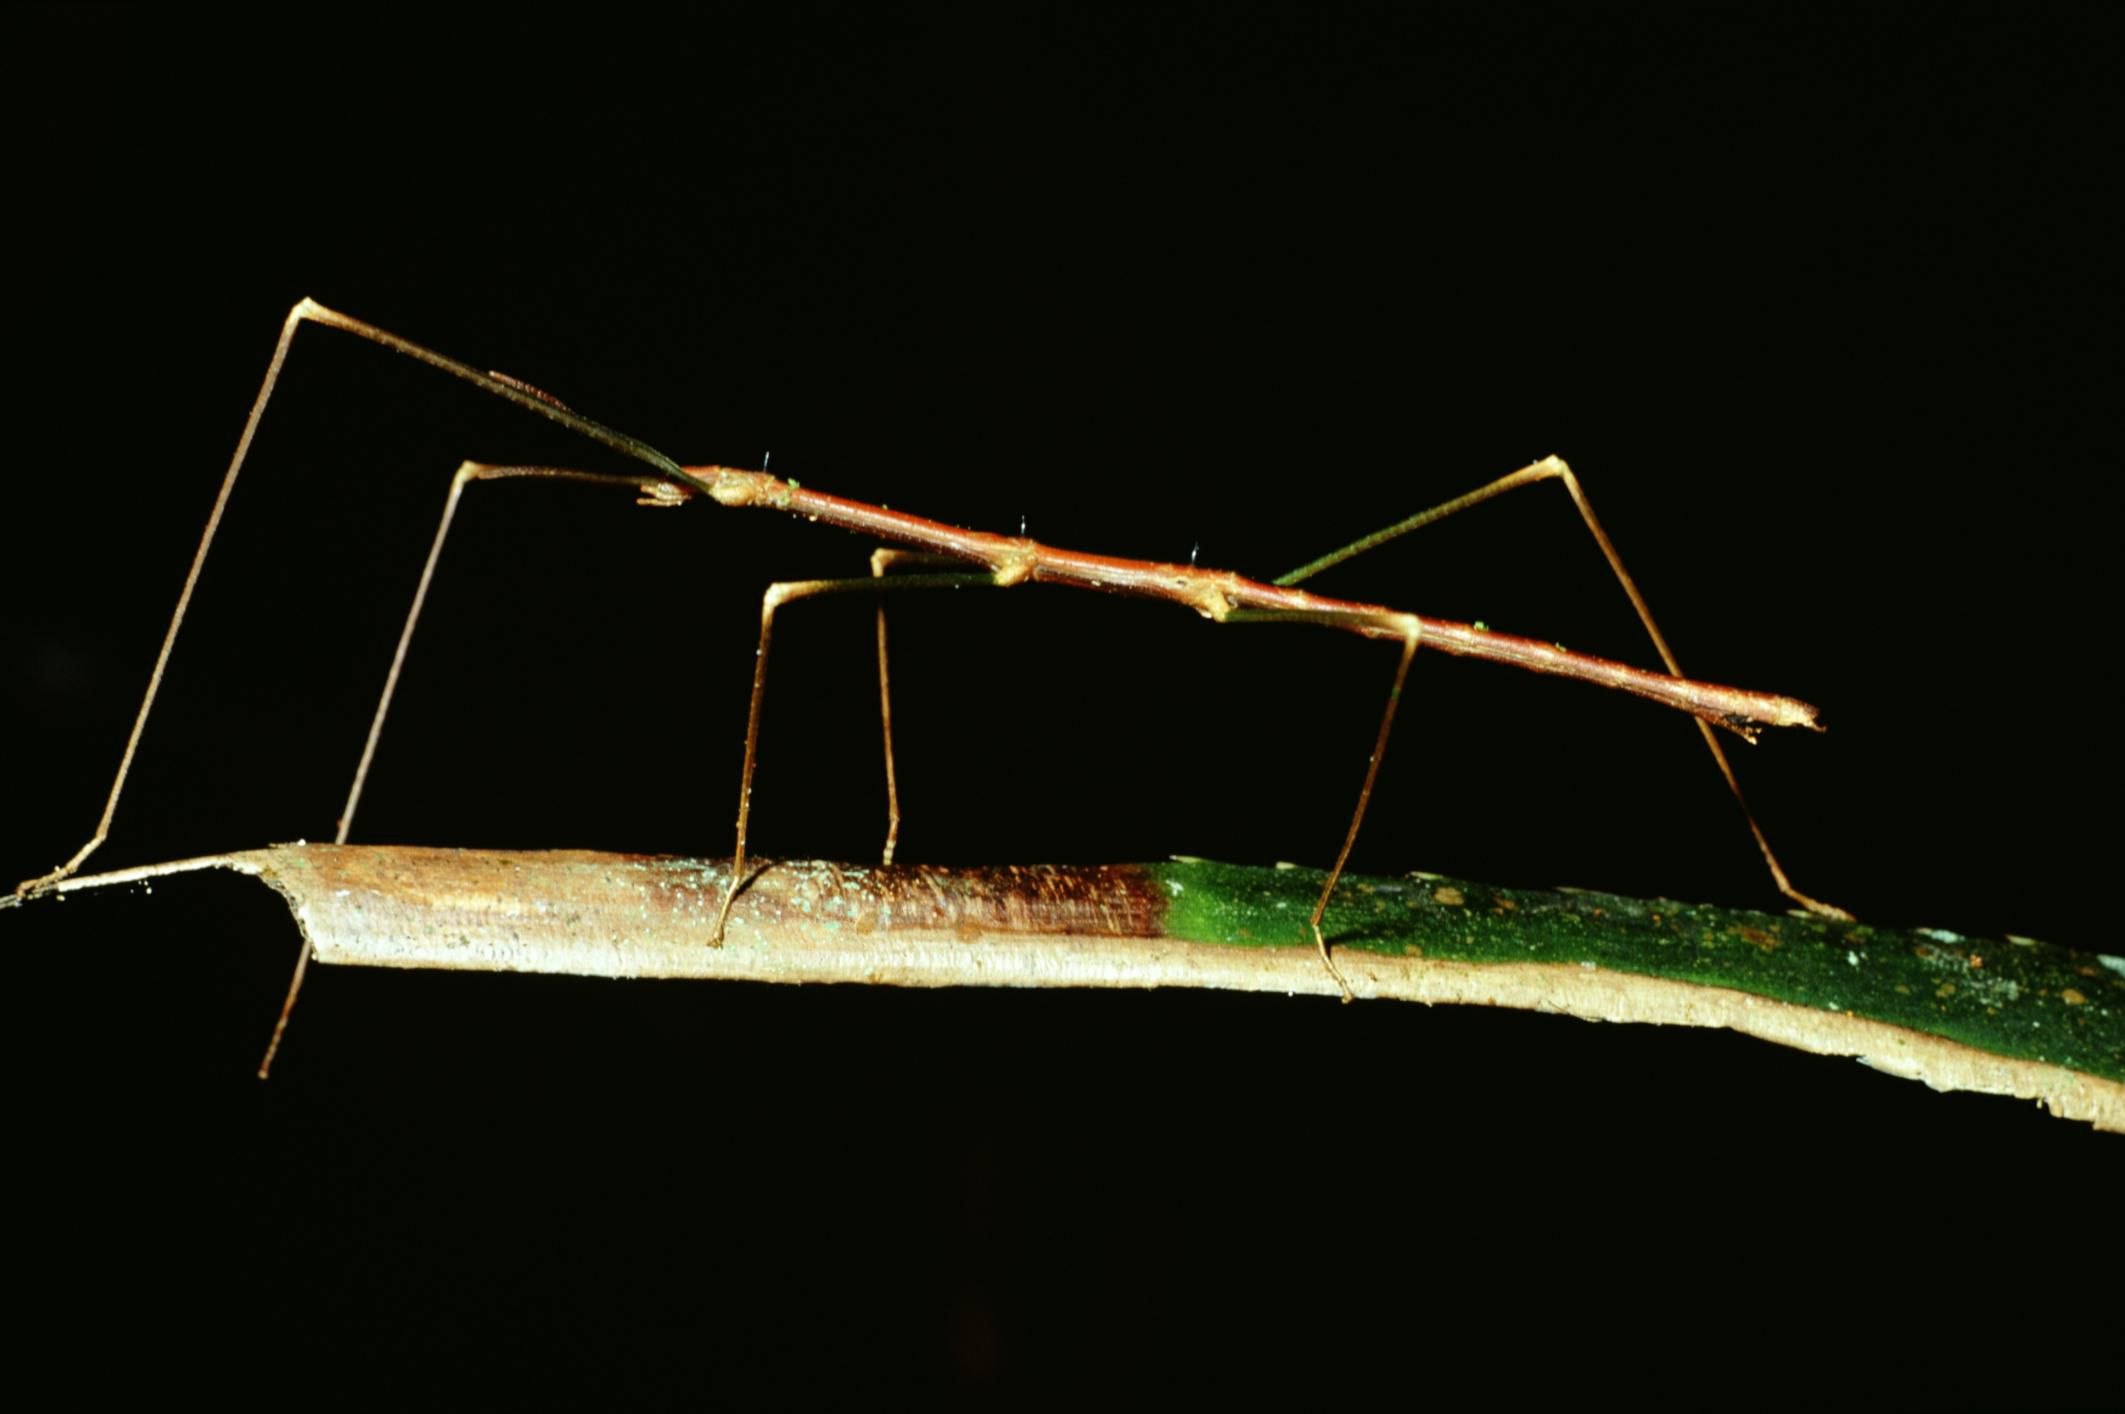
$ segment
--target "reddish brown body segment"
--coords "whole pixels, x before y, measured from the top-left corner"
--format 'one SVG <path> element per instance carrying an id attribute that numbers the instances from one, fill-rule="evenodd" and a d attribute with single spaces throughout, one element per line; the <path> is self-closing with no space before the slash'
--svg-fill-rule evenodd
<path id="1" fill-rule="evenodd" d="M 1173 601 L 1219 621 L 1235 610 L 1302 612 L 1340 619 L 1328 625 L 1369 637 L 1392 640 L 1399 636 L 1384 621 L 1401 616 L 1400 611 L 1257 581 L 1231 572 L 1105 556 L 1050 547 L 1029 539 L 968 530 L 930 519 L 803 488 L 763 472 L 704 465 L 685 469 L 721 505 L 773 508 L 866 535 L 987 566 L 997 574 L 999 583 L 1046 582 Z M 1818 728 L 1815 708 L 1796 699 L 1703 683 L 1569 651 L 1548 643 L 1489 631 L 1459 622 L 1418 616 L 1424 647 L 1622 690 L 1676 708 L 1749 737 L 1760 726 Z"/>

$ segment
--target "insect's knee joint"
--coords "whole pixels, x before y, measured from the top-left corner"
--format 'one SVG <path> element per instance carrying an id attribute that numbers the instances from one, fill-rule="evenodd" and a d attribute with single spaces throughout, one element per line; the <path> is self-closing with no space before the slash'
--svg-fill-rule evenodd
<path id="1" fill-rule="evenodd" d="M 841 581 L 808 580 L 771 583 L 763 595 L 762 606 L 763 622 L 772 616 L 775 610 L 786 603 L 844 587 Z"/>

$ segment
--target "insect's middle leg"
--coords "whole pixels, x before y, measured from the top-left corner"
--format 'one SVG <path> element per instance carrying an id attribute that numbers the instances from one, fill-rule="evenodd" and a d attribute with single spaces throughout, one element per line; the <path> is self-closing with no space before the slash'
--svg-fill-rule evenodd
<path id="1" fill-rule="evenodd" d="M 1291 586 L 1408 533 L 1521 487 L 1550 481 L 1562 483 L 1667 670 L 1677 679 L 1685 676 L 1641 593 L 1596 515 L 1577 478 L 1563 459 L 1552 455 L 1454 499 L 1411 516 L 1275 579 L 1277 586 Z M 1780 893 L 1817 915 L 1849 921 L 1849 912 L 1800 892 L 1791 882 L 1745 798 L 1735 771 L 1712 725 L 1699 716 L 1695 723 L 1722 777 L 1739 808 Z"/>
<path id="2" fill-rule="evenodd" d="M 875 557 L 873 577 L 775 583 L 763 595 L 760 633 L 748 717 L 731 873 L 711 942 L 721 945 L 733 902 L 750 880 L 746 870 L 746 849 L 753 778 L 755 773 L 760 722 L 775 613 L 783 605 L 803 599 L 844 594 L 880 594 L 905 590 L 1002 587 L 1014 582 L 995 572 L 934 573 L 885 578 Z M 881 620 L 880 658 L 882 693 L 884 681 L 883 629 Z M 888 740 L 888 765 L 891 760 Z"/>
<path id="3" fill-rule="evenodd" d="M 877 656 L 885 775 L 887 789 L 888 821 L 881 862 L 884 866 L 892 864 L 901 820 L 893 739 L 886 605 L 882 596 L 876 607 Z M 902 568 L 940 569 L 965 563 L 946 556 L 892 547 L 881 547 L 873 552 L 871 563 L 873 578 L 882 578 L 891 570 Z"/>

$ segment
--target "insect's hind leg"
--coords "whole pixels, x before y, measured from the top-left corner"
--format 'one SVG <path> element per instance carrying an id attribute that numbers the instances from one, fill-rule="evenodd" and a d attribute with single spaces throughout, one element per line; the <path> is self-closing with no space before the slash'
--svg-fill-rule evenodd
<path id="1" fill-rule="evenodd" d="M 1593 510 L 1575 474 L 1561 457 L 1549 456 L 1456 498 L 1419 512 L 1275 579 L 1275 585 L 1291 586 L 1408 533 L 1523 486 L 1554 480 L 1562 483 L 1670 674 L 1679 679 L 1685 675 L 1639 590 Z M 1817 915 L 1850 921 L 1847 911 L 1807 895 L 1792 884 L 1746 800 L 1733 767 L 1711 724 L 1700 717 L 1695 722 L 1763 857 L 1776 887 L 1782 894 Z"/>
<path id="2" fill-rule="evenodd" d="M 746 849 L 753 776 L 755 772 L 762 705 L 775 614 L 782 605 L 809 598 L 846 594 L 881 594 L 905 590 L 1003 587 L 1016 582 L 995 572 L 938 573 L 885 578 L 880 561 L 874 556 L 872 577 L 772 583 L 763 596 L 761 622 L 749 708 L 731 874 L 710 944 L 721 946 L 733 902 L 750 880 L 746 870 Z M 880 619 L 881 702 L 885 707 L 883 623 Z M 891 763 L 888 708 L 888 769 Z"/>
<path id="3" fill-rule="evenodd" d="M 1272 611 L 1230 611 L 1219 620 L 1228 623 L 1310 623 L 1349 630 L 1371 628 L 1391 630 L 1402 641 L 1402 652 L 1382 715 L 1367 772 L 1342 845 L 1308 921 L 1321 958 L 1337 985 L 1345 1003 L 1354 1000 L 1354 993 L 1334 961 L 1321 925 L 1329 903 L 1354 846 L 1378 778 L 1411 664 L 1421 641 L 1421 620 L 1414 615 L 1325 611 Z"/>

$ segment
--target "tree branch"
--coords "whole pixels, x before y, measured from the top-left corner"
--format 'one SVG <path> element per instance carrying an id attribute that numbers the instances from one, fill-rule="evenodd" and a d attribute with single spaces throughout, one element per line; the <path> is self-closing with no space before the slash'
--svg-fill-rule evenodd
<path id="1" fill-rule="evenodd" d="M 724 947 L 709 946 L 727 877 L 728 862 L 587 853 L 292 844 L 68 880 L 57 894 L 212 868 L 259 877 L 286 899 L 320 962 L 395 967 L 915 986 L 1193 987 L 1335 995 L 1305 924 L 1322 877 L 1313 870 L 1248 868 L 1184 859 L 1156 865 L 948 869 L 781 862 L 763 866 L 735 903 Z M 1345 878 L 1323 926 L 1358 997 L 1515 1007 L 1603 1020 L 1728 1028 L 1816 1053 L 1845 1056 L 1941 1088 L 2035 1098 L 2057 1114 L 2125 1133 L 2125 960 L 2016 939 L 1997 941 L 1588 893 L 1515 890 L 1418 875 Z"/>

